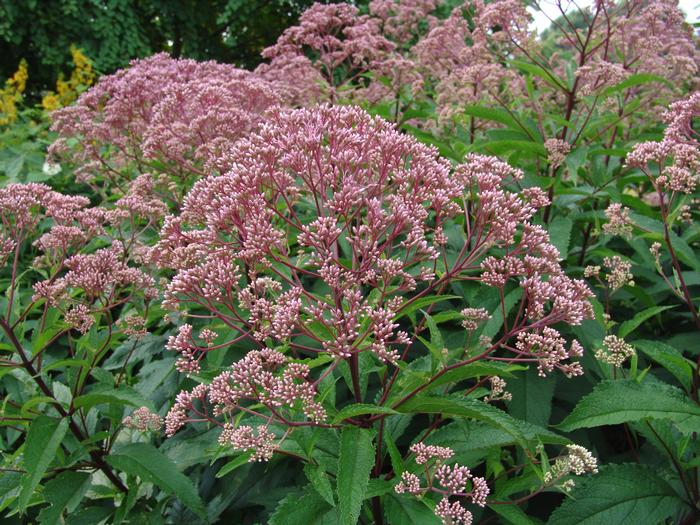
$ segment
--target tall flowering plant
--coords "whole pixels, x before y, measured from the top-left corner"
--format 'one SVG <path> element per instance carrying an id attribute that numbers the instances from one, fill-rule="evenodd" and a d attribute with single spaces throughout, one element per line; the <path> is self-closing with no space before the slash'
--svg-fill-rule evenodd
<path id="1" fill-rule="evenodd" d="M 349 4 L 314 5 L 263 54 L 266 62 L 252 73 L 221 64 L 154 56 L 101 79 L 74 103 L 53 113 L 56 141 L 41 185 L 0 183 L 0 389 L 2 396 L 0 511 L 28 522 L 220 522 L 383 524 L 547 521 L 549 525 L 607 522 L 694 523 L 698 518 L 698 363 L 697 93 L 697 39 L 672 0 L 554 4 L 560 13 L 543 36 L 533 30 L 528 6 L 514 1 L 375 0 L 364 10 Z"/>
<path id="2" fill-rule="evenodd" d="M 492 422 L 508 416 L 486 403 L 504 392 L 500 375 L 508 375 L 518 363 L 532 363 L 543 377 L 557 369 L 570 377 L 581 374 L 582 346 L 575 340 L 567 342 L 556 327 L 579 324 L 592 316 L 589 287 L 566 276 L 559 265 L 559 254 L 542 228 L 531 223 L 531 218 L 548 200 L 538 187 L 515 193 L 504 189 L 523 175 L 495 158 L 474 155 L 455 168 L 440 158 L 435 150 L 397 132 L 390 124 L 355 108 L 330 106 L 281 112 L 250 137 L 239 142 L 230 155 L 232 169 L 223 176 L 200 180 L 188 193 L 180 214 L 167 217 L 158 243 L 149 254 L 153 263 L 174 272 L 162 305 L 187 320 L 167 344 L 178 356 L 177 369 L 192 376 L 198 386 L 181 392 L 165 419 L 167 436 L 189 424 L 220 426 L 219 443 L 224 449 L 243 452 L 250 461 L 270 460 L 276 451 L 318 465 L 319 475 L 342 475 L 347 454 L 368 454 L 344 438 L 349 434 L 373 451 L 352 479 L 366 488 L 368 478 L 389 479 L 402 473 L 386 464 L 387 449 L 383 436 L 393 424 L 425 410 L 455 416 L 465 409 Z M 472 478 L 467 468 L 442 464 L 435 474 L 444 489 L 435 491 L 443 498 L 434 511 L 446 523 L 470 522 L 472 514 L 458 502 L 466 496 L 483 508 L 489 490 L 485 478 Z M 316 428 L 331 440 L 340 439 L 340 464 L 331 466 L 300 429 Z M 254 347 L 231 365 L 218 370 L 206 365 L 212 354 L 245 341 Z M 357 495 L 342 494 L 342 478 L 337 479 L 341 520 L 358 519 L 362 504 Z M 460 345 L 443 341 L 439 324 L 461 322 L 464 334 Z M 406 470 L 398 492 L 423 493 L 417 478 Z M 437 426 L 434 422 L 414 437 L 417 451 Z M 482 300 L 470 302 L 448 293 L 459 288 Z M 381 499 L 373 498 L 373 519 L 382 520 Z M 480 386 L 489 379 L 497 392 L 490 399 Z M 435 455 L 427 451 L 415 461 L 422 465 Z M 437 453 L 442 462 L 453 453 Z"/>

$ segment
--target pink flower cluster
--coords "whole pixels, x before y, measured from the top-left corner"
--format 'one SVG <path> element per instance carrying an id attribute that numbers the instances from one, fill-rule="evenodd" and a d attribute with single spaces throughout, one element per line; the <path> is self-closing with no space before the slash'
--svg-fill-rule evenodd
<path id="1" fill-rule="evenodd" d="M 420 35 L 422 27 L 431 28 L 438 24 L 438 19 L 432 14 L 442 2 L 441 0 L 372 0 L 369 5 L 370 14 L 381 21 L 381 32 L 392 41 L 405 46 Z"/>
<path id="2" fill-rule="evenodd" d="M 324 351 L 344 359 L 369 348 L 382 361 L 395 362 L 410 339 L 394 320 L 418 287 L 435 286 L 435 270 L 443 266 L 447 247 L 443 228 L 454 217 L 467 211 L 457 202 L 466 195 L 476 203 L 466 218 L 469 238 L 447 278 L 481 269 L 483 283 L 502 288 L 515 278 L 524 290 L 524 313 L 535 322 L 531 328 L 538 333 L 547 325 L 561 321 L 576 324 L 591 316 L 590 292 L 583 282 L 566 278 L 558 263 L 559 255 L 542 228 L 528 223 L 539 207 L 547 203 L 546 195 L 532 187 L 521 196 L 504 190 L 501 185 L 521 175 L 515 169 L 493 158 L 474 155 L 454 171 L 431 149 L 393 130 L 389 124 L 348 106 L 284 111 L 228 153 L 232 168 L 226 175 L 199 180 L 187 196 L 180 216 L 169 217 L 151 254 L 153 262 L 177 271 L 166 291 L 164 307 L 202 308 L 237 330 L 240 336 L 261 342 L 271 338 L 301 349 L 295 339 L 300 335 L 318 342 L 314 352 Z M 188 343 L 180 346 L 188 369 L 208 349 Z M 492 246 L 511 246 L 506 257 L 484 256 Z M 326 292 L 313 292 L 305 282 L 325 285 Z M 310 327 L 319 322 L 326 334 L 322 337 Z M 362 292 L 367 286 L 378 291 L 375 297 Z M 296 244 L 291 245 L 289 231 L 296 231 Z M 248 273 L 242 273 L 235 259 L 245 265 Z"/>
<path id="3" fill-rule="evenodd" d="M 4 248 L 0 253 L 0 261 L 4 262 L 13 249 L 18 246 L 28 237 L 34 234 L 39 221 L 45 217 L 52 219 L 53 226 L 34 243 L 54 263 L 61 260 L 74 250 L 81 247 L 93 236 L 102 232 L 104 223 L 108 220 L 108 214 L 103 210 L 87 207 L 90 203 L 86 197 L 64 195 L 54 191 L 48 185 L 33 183 L 26 184 L 10 184 L 0 190 L 0 232 L 5 240 L 3 244 Z"/>
<path id="4" fill-rule="evenodd" d="M 521 1 L 502 0 L 487 3 L 477 0 L 456 7 L 448 18 L 435 25 L 433 29 L 412 48 L 417 63 L 424 72 L 423 76 L 433 84 L 442 118 L 449 118 L 462 106 L 516 96 L 524 91 L 520 78 L 504 67 L 498 59 L 499 54 L 507 55 L 515 42 L 516 46 L 529 45 L 530 36 L 527 29 L 530 17 Z"/>
<path id="5" fill-rule="evenodd" d="M 321 92 L 332 101 L 337 100 L 339 90 L 372 68 L 375 62 L 384 59 L 396 46 L 382 35 L 378 20 L 365 15 L 359 15 L 358 10 L 355 6 L 343 3 L 325 5 L 315 3 L 300 16 L 299 25 L 286 29 L 275 44 L 265 49 L 262 56 L 273 61 L 258 71 L 263 77 L 282 84 L 282 91 L 291 91 L 297 101 L 308 102 L 319 98 L 319 86 L 314 77 L 322 79 Z M 307 86 L 292 84 L 299 81 L 304 76 Z M 284 73 L 292 73 L 288 78 L 284 78 Z M 307 53 L 314 56 L 313 60 L 307 57 Z M 317 77 L 311 70 L 317 71 Z"/>
<path id="6" fill-rule="evenodd" d="M 76 175 L 78 180 L 88 182 L 99 174 L 123 189 L 123 179 L 130 176 L 128 167 L 140 172 L 153 168 L 152 160 L 159 160 L 159 169 L 178 180 L 190 176 L 192 172 L 205 175 L 220 168 L 216 163 L 221 152 L 227 150 L 238 139 L 257 127 L 263 118 L 264 112 L 280 100 L 272 85 L 255 74 L 224 64 L 173 59 L 162 53 L 149 58 L 133 61 L 129 68 L 101 77 L 98 83 L 80 97 L 75 105 L 52 112 L 53 128 L 60 136 L 49 151 L 55 156 L 67 156 L 79 166 Z"/>
<path id="7" fill-rule="evenodd" d="M 443 462 L 453 456 L 454 452 L 451 448 L 416 443 L 409 448 L 415 455 L 416 464 L 424 465 L 427 486 L 422 487 L 420 477 L 408 471 L 404 471 L 401 476 L 401 480 L 395 487 L 396 493 L 407 493 L 417 496 L 430 492 L 435 492 L 443 496 L 435 508 L 435 513 L 445 525 L 471 525 L 473 518 L 472 513 L 464 507 L 459 499 L 450 501 L 453 497 L 470 499 L 473 504 L 484 507 L 490 490 L 485 479 L 480 477 L 474 477 L 468 468 L 457 464 L 450 466 Z"/>
<path id="8" fill-rule="evenodd" d="M 281 353 L 268 348 L 251 351 L 225 371 L 213 378 L 209 385 L 200 384 L 190 392 L 182 391 L 177 397 L 175 405 L 169 411 L 165 419 L 167 436 L 171 436 L 187 422 L 207 421 L 223 428 L 219 442 L 239 450 L 252 452 L 250 461 L 267 461 L 278 444 L 275 435 L 266 428 L 270 423 L 275 422 L 290 426 L 303 426 L 322 423 L 326 417 L 325 408 L 315 399 L 316 389 L 309 377 L 310 370 L 306 364 L 291 362 Z M 254 428 L 248 425 L 235 425 L 231 422 L 221 423 L 215 417 L 229 415 L 237 409 L 265 420 L 265 425 Z M 307 421 L 295 421 L 295 414 L 302 411 Z M 188 343 L 173 343 L 171 338 L 170 348 Z M 258 412 L 259 406 L 263 406 L 269 413 Z M 183 329 L 175 339 L 181 339 Z M 188 326 L 186 333 L 192 331 Z"/>
<path id="9" fill-rule="evenodd" d="M 135 238 L 128 239 L 129 247 L 119 240 L 110 237 L 108 226 L 119 226 L 123 219 L 134 225 L 135 216 L 130 211 L 118 208 L 89 207 L 90 202 L 86 197 L 63 195 L 42 184 L 31 183 L 27 184 L 12 184 L 0 189 L 0 264 L 5 265 L 13 253 L 12 270 L 13 277 L 17 275 L 18 255 L 25 241 L 33 237 L 38 237 L 33 244 L 43 253 L 33 261 L 34 268 L 44 270 L 48 277 L 33 284 L 32 302 L 45 300 L 48 307 L 58 308 L 68 326 L 84 334 L 95 324 L 95 314 L 122 304 L 136 293 L 148 300 L 158 296 L 153 278 L 143 270 L 130 266 L 131 249 L 135 247 Z M 111 241 L 108 247 L 92 251 L 92 243 L 95 238 Z M 12 302 L 16 283 L 9 286 L 10 298 Z"/>
<path id="10" fill-rule="evenodd" d="M 663 117 L 668 125 L 664 133 L 663 139 L 658 142 L 643 142 L 635 145 L 627 157 L 627 166 L 641 169 L 651 180 L 660 196 L 666 192 L 694 193 L 698 181 L 698 173 L 700 169 L 700 145 L 697 140 L 697 133 L 692 128 L 692 119 L 700 115 L 700 92 L 696 92 L 687 98 L 673 103 Z M 658 167 L 658 174 L 653 170 Z"/>
<path id="11" fill-rule="evenodd" d="M 186 196 L 180 214 L 167 217 L 158 242 L 148 256 L 152 262 L 175 273 L 165 292 L 164 306 L 197 317 L 213 317 L 230 328 L 233 335 L 215 345 L 216 333 L 198 343 L 186 323 L 167 345 L 179 353 L 178 370 L 195 373 L 204 354 L 246 338 L 262 349 L 253 351 L 205 388 L 219 415 L 244 399 L 263 403 L 278 421 L 293 421 L 277 411 L 283 406 L 291 408 L 296 402 L 312 424 L 324 418 L 322 407 L 315 402 L 308 367 L 291 363 L 277 376 L 268 369 L 282 366 L 287 358 L 270 348 L 279 343 L 297 355 L 328 354 L 334 358 L 332 367 L 367 351 L 381 362 L 396 365 L 416 342 L 399 322 L 403 308 L 454 279 L 474 280 L 501 290 L 519 286 L 523 292 L 518 314 L 504 328 L 504 336 L 483 355 L 487 360 L 496 348 L 514 353 L 512 360 L 537 363 L 542 374 L 559 368 L 568 376 L 580 374 L 580 365 L 566 361 L 580 356 L 583 348 L 575 341 L 569 345 L 551 325 L 558 323 L 578 324 L 593 315 L 586 283 L 568 278 L 559 266 L 559 254 L 542 228 L 529 222 L 548 199 L 539 188 L 529 188 L 517 195 L 504 187 L 521 179 L 521 172 L 494 158 L 472 154 L 455 169 L 432 149 L 397 131 L 388 123 L 354 107 L 325 106 L 280 112 L 227 153 L 231 169 L 223 175 L 199 180 Z M 465 328 L 473 331 L 491 314 L 482 308 L 464 308 Z M 446 234 L 460 217 L 459 241 L 454 245 Z M 184 422 L 185 407 L 179 402 L 169 419 Z M 506 250 L 505 254 L 490 255 L 493 248 Z M 189 408 L 194 395 L 183 398 Z"/>
<path id="12" fill-rule="evenodd" d="M 157 432 L 163 427 L 163 418 L 146 407 L 141 407 L 134 411 L 131 415 L 124 418 L 122 422 L 126 427 L 141 432 Z"/>

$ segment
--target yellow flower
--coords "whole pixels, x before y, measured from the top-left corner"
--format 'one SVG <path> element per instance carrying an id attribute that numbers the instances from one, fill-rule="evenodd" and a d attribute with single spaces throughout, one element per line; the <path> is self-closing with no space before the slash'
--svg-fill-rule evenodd
<path id="1" fill-rule="evenodd" d="M 48 92 L 42 99 L 42 107 L 47 111 L 52 111 L 59 108 L 61 106 L 59 97 L 53 92 Z"/>
<path id="2" fill-rule="evenodd" d="M 69 79 L 65 80 L 61 74 L 56 82 L 56 92 L 51 91 L 47 93 L 42 101 L 43 107 L 48 111 L 69 105 L 77 99 L 81 92 L 88 88 L 94 82 L 96 75 L 92 67 L 92 64 L 88 57 L 81 52 L 77 47 L 71 46 L 70 50 L 74 67 Z"/>
<path id="3" fill-rule="evenodd" d="M 28 78 L 28 68 L 25 59 L 21 60 L 17 71 L 5 83 L 4 89 L 0 90 L 0 125 L 6 125 L 15 121 L 17 117 L 17 103 L 21 102 L 23 93 L 26 87 L 26 82 Z"/>

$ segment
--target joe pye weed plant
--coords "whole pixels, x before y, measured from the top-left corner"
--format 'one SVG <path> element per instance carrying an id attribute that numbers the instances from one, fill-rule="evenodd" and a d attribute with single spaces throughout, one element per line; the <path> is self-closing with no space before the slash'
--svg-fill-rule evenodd
<path id="1" fill-rule="evenodd" d="M 532 32 L 526 5 L 511 0 L 456 2 L 374 0 L 365 10 L 347 4 L 314 5 L 263 54 L 265 62 L 252 72 L 221 64 L 154 55 L 101 78 L 72 105 L 51 113 L 55 139 L 46 160 L 62 168 L 40 183 L 3 182 L 0 188 L 0 328 L 3 462 L 0 472 L 0 507 L 7 519 L 46 523 L 269 523 L 273 524 L 694 523 L 698 518 L 699 366 L 697 180 L 697 39 L 672 2 L 596 2 L 584 9 L 562 10 L 541 38 Z"/>

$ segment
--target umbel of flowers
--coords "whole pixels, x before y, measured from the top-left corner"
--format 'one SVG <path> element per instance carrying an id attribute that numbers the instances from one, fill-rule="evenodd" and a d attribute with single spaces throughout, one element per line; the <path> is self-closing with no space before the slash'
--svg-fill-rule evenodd
<path id="1" fill-rule="evenodd" d="M 123 191 L 134 173 L 154 172 L 164 179 L 165 195 L 178 202 L 178 186 L 186 185 L 193 177 L 224 169 L 215 162 L 238 139 L 256 129 L 266 109 L 280 102 L 279 96 L 269 83 L 250 72 L 226 64 L 173 59 L 163 53 L 145 59 L 132 61 L 130 67 L 100 78 L 96 85 L 82 94 L 74 105 L 52 112 L 53 129 L 59 133 L 59 139 L 49 148 L 53 157 L 69 159 L 77 164 L 76 177 L 78 181 L 91 183 L 97 176 L 109 181 L 114 191 Z"/>
<path id="2" fill-rule="evenodd" d="M 342 426 L 329 422 L 317 385 L 342 364 L 350 370 L 347 388 L 356 403 L 364 402 L 360 380 L 360 354 L 370 355 L 386 371 L 379 403 L 396 409 L 425 387 L 398 396 L 394 389 L 401 366 L 423 355 L 418 337 L 422 327 L 410 327 L 405 314 L 416 301 L 443 292 L 451 282 L 469 281 L 504 291 L 521 287 L 521 302 L 495 341 L 485 340 L 457 355 L 448 354 L 426 385 L 451 370 L 481 359 L 533 363 L 543 376 L 557 368 L 569 377 L 583 373 L 577 360 L 583 349 L 575 340 L 568 344 L 554 326 L 559 323 L 577 324 L 592 316 L 588 286 L 563 274 L 558 254 L 544 230 L 529 221 L 538 209 L 549 201 L 538 187 L 515 193 L 504 188 L 521 177 L 520 172 L 493 158 L 473 155 L 456 168 L 438 156 L 436 150 L 398 132 L 391 124 L 353 107 L 324 107 L 280 111 L 248 138 L 238 141 L 226 160 L 232 167 L 226 174 L 199 180 L 187 195 L 180 213 L 166 217 L 160 240 L 150 253 L 151 262 L 175 273 L 165 292 L 164 307 L 198 318 L 212 319 L 231 336 L 225 337 L 209 326 L 196 333 L 191 324 L 183 324 L 167 346 L 179 354 L 178 370 L 197 374 L 205 354 L 246 339 L 258 347 L 212 380 L 180 394 L 166 418 L 166 433 L 171 435 L 188 422 L 207 421 L 222 427 L 220 442 L 249 452 L 251 460 L 267 460 L 295 428 L 302 426 Z M 466 329 L 473 330 L 491 314 L 463 303 Z M 305 358 L 321 357 L 326 366 L 312 370 Z"/>

